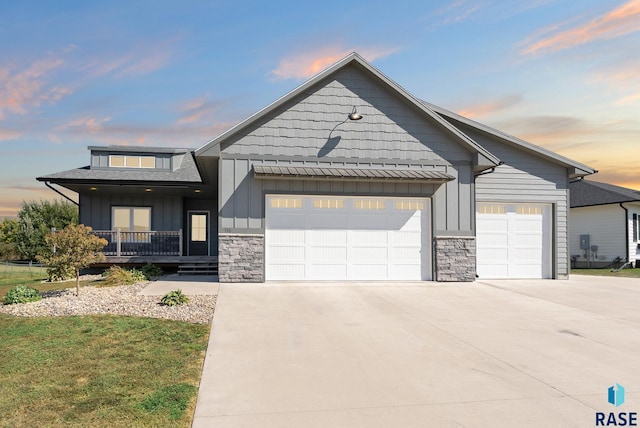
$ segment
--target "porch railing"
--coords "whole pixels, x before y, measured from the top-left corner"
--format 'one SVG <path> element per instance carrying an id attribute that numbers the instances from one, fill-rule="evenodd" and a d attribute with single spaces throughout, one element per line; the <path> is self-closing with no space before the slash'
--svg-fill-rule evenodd
<path id="1" fill-rule="evenodd" d="M 92 231 L 93 234 L 107 240 L 108 244 L 104 247 L 103 252 L 106 256 L 182 256 L 183 250 L 182 229 L 175 231 L 154 231 L 134 232 L 122 231 L 119 229 L 106 231 L 102 230 L 96 230 Z"/>

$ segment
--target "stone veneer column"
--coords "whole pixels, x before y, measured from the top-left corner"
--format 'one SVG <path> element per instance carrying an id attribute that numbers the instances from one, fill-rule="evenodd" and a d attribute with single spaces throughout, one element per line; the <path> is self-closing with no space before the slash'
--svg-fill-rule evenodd
<path id="1" fill-rule="evenodd" d="M 219 282 L 264 282 L 264 235 L 223 234 L 219 234 Z"/>
<path id="2" fill-rule="evenodd" d="M 452 281 L 467 282 L 474 281 L 476 277 L 476 242 L 475 237 L 463 237 L 435 237 L 436 266 L 436 281 Z"/>

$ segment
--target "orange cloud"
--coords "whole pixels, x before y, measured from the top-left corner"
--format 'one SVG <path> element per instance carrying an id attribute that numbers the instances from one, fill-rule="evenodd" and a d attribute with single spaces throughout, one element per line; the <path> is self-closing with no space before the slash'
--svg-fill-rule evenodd
<path id="1" fill-rule="evenodd" d="M 104 128 L 103 124 L 110 121 L 110 117 L 99 118 L 93 117 L 87 118 L 82 118 L 71 121 L 65 124 L 58 127 L 57 130 L 61 130 L 72 129 L 78 131 L 85 131 L 91 134 L 97 134 L 101 132 Z"/>
<path id="2" fill-rule="evenodd" d="M 626 105 L 634 103 L 640 101 L 640 92 L 637 93 L 628 95 L 618 100 L 613 104 L 617 105 Z"/>
<path id="3" fill-rule="evenodd" d="M 0 128 L 0 141 L 7 140 L 12 140 L 17 138 L 22 135 L 21 134 L 20 132 L 9 129 L 6 129 Z"/>
<path id="4" fill-rule="evenodd" d="M 562 50 L 597 40 L 610 39 L 640 30 L 640 0 L 631 0 L 623 5 L 595 19 L 588 23 L 564 30 L 543 38 L 535 42 L 528 43 L 520 52 L 524 55 L 530 55 L 549 51 L 553 52 Z"/>
<path id="5" fill-rule="evenodd" d="M 327 47 L 318 50 L 291 55 L 281 60 L 277 68 L 270 73 L 277 79 L 301 79 L 310 78 L 346 56 L 351 52 L 356 51 L 369 61 L 385 57 L 397 51 L 397 48 L 365 48 L 360 50 L 354 49 L 345 49 L 338 47 Z"/>
<path id="6" fill-rule="evenodd" d="M 135 48 L 127 54 L 116 57 L 101 57 L 80 68 L 80 70 L 89 73 L 95 77 L 112 74 L 118 77 L 135 76 L 145 75 L 151 73 L 164 67 L 170 63 L 173 56 L 172 42 L 166 42 L 151 46 L 146 45 Z"/>
<path id="7" fill-rule="evenodd" d="M 501 110 L 519 103 L 522 101 L 522 95 L 511 94 L 500 98 L 460 109 L 457 113 L 468 118 L 475 118 L 487 116 L 497 111 Z"/>
<path id="8" fill-rule="evenodd" d="M 0 119 L 3 119 L 7 113 L 22 114 L 26 114 L 29 107 L 38 106 L 46 102 L 54 104 L 64 97 L 72 93 L 70 88 L 47 85 L 47 78 L 59 67 L 63 64 L 62 60 L 51 56 L 46 58 L 36 61 L 27 68 L 21 71 L 13 73 L 8 69 L 0 69 L 0 82 L 4 82 L 0 88 Z"/>

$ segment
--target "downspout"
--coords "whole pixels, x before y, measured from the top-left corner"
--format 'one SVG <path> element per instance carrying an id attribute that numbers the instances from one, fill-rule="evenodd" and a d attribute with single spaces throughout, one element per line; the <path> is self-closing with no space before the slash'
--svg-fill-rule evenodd
<path id="1" fill-rule="evenodd" d="M 630 263 L 630 256 L 629 235 L 629 225 L 628 210 L 623 204 L 623 202 L 620 202 L 619 204 L 621 208 L 625 211 L 625 238 L 626 256 L 625 258 L 627 263 Z"/>
<path id="2" fill-rule="evenodd" d="M 477 174 L 474 174 L 474 199 L 473 197 L 474 204 L 473 223 L 474 237 L 477 239 L 476 211 L 477 209 L 476 192 L 475 187 L 475 178 L 484 175 L 489 174 L 495 172 L 496 167 L 504 164 L 504 162 L 499 160 L 499 164 L 487 170 L 485 170 Z M 476 271 L 475 276 L 476 280 L 479 277 L 477 271 L 477 249 L 476 252 Z M 435 256 L 435 250 L 434 252 L 434 258 Z"/>
<path id="3" fill-rule="evenodd" d="M 70 198 L 69 197 L 53 187 L 52 187 L 48 181 L 45 181 L 44 184 L 49 188 L 57 193 L 61 196 L 63 197 L 77 206 L 79 206 L 79 203 L 76 202 Z"/>

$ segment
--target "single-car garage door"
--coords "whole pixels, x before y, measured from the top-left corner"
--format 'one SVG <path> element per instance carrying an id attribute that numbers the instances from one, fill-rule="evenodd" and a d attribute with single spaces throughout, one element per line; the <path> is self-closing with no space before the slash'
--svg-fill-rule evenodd
<path id="1" fill-rule="evenodd" d="M 551 209 L 549 205 L 531 204 L 479 203 L 477 207 L 476 223 L 477 235 L 477 271 L 479 278 L 493 279 L 498 278 L 551 278 L 551 255 L 552 251 L 551 236 Z"/>
<path id="2" fill-rule="evenodd" d="M 267 280 L 430 280 L 431 273 L 429 199 L 417 198 L 342 197 L 332 196 L 271 195 L 266 195 L 265 215 L 265 275 Z"/>

